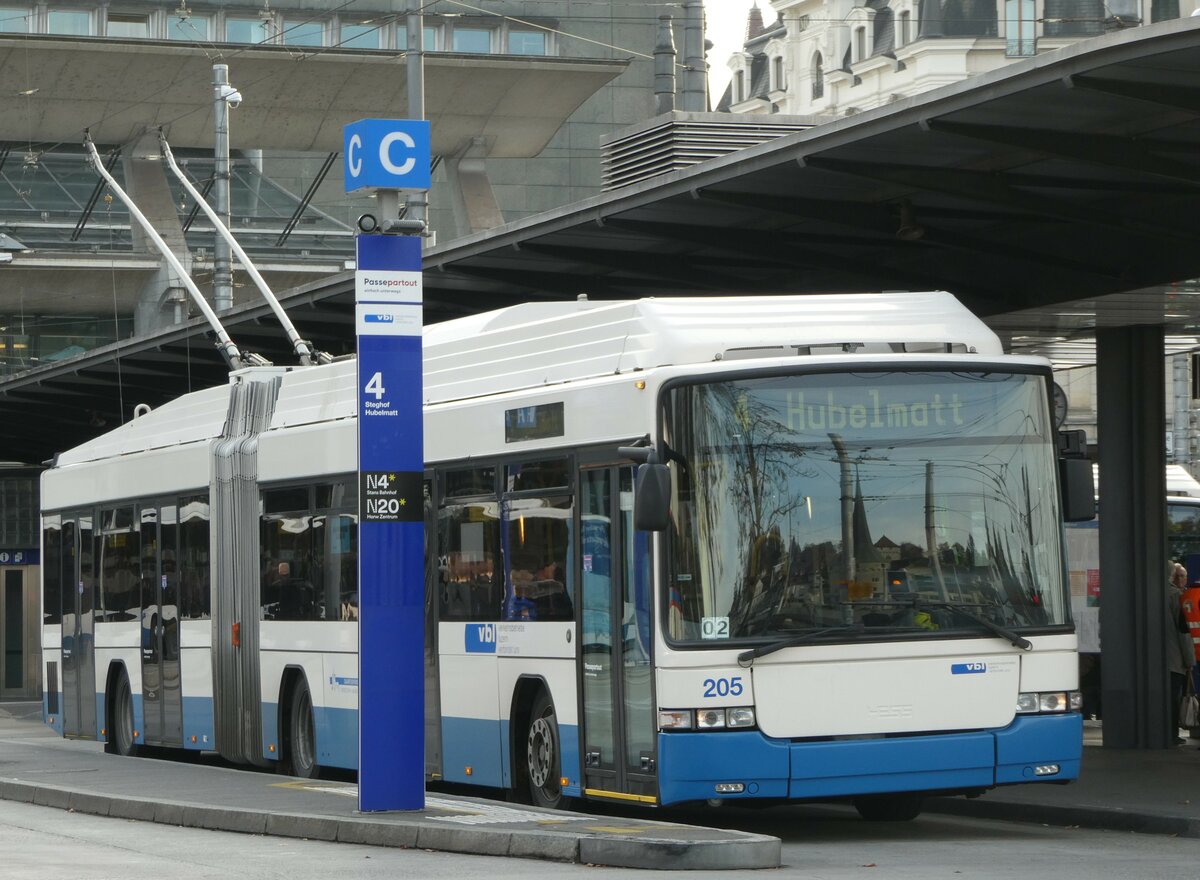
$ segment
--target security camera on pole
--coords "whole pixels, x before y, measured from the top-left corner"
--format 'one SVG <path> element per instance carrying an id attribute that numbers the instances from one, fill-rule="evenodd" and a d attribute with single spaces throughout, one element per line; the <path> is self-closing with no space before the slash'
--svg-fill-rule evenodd
<path id="1" fill-rule="evenodd" d="M 356 240 L 356 328 L 358 348 L 359 586 L 359 808 L 362 812 L 424 809 L 424 527 L 422 401 L 422 243 L 425 199 L 430 183 L 430 129 L 427 121 L 366 119 L 345 126 L 344 167 L 347 193 L 368 189 L 376 191 L 381 216 L 362 215 Z M 399 215 L 400 193 L 411 194 L 405 218 Z"/>

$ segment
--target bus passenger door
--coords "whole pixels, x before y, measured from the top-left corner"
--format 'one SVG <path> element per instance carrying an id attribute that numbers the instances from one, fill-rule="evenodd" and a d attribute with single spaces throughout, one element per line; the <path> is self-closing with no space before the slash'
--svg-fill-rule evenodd
<path id="1" fill-rule="evenodd" d="M 439 679 L 438 609 L 441 569 L 437 546 L 438 527 L 432 474 L 427 474 L 423 482 L 423 492 L 425 535 L 425 596 L 424 600 L 425 618 L 424 696 L 425 714 L 425 774 L 428 779 L 439 779 L 443 773 L 442 760 L 441 709 Z"/>
<path id="2" fill-rule="evenodd" d="M 582 748 L 586 791 L 589 795 L 653 803 L 657 801 L 656 752 L 652 684 L 648 540 L 633 530 L 633 468 L 606 467 L 580 471 L 580 574 L 582 614 L 580 644 L 583 703 Z"/>
<path id="3" fill-rule="evenodd" d="M 62 537 L 63 616 L 62 620 L 63 730 L 64 736 L 94 739 L 97 735 L 94 654 L 94 608 L 93 533 L 91 516 L 64 517 Z"/>
<path id="4" fill-rule="evenodd" d="M 176 569 L 177 509 L 173 504 L 161 508 L 147 507 L 141 510 L 141 648 L 145 742 L 161 745 L 182 745 L 182 728 L 178 590 L 178 573 Z"/>

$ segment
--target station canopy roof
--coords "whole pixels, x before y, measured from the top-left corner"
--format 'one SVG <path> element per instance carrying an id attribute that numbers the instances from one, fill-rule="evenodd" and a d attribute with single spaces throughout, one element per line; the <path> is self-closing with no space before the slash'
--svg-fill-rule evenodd
<path id="1" fill-rule="evenodd" d="M 1200 330 L 1199 287 L 1180 280 L 1200 277 L 1200 250 L 1192 224 L 1200 184 L 1200 16 L 1115 32 L 941 89 L 811 129 L 427 252 L 425 280 L 426 322 L 539 298 L 609 298 L 654 295 L 945 289 L 954 293 L 1020 351 L 1053 353 L 1050 347 L 1093 335 L 1097 326 L 1160 324 L 1191 342 Z M 119 423 L 137 402 L 158 404 L 189 389 L 224 381 L 225 371 L 199 320 L 150 338 L 134 340 L 31 371 L 0 385 L 0 456 L 35 462 Z M 291 291 L 285 299 L 301 333 L 324 349 L 340 354 L 353 349 L 353 276 L 346 273 Z M 287 345 L 265 306 L 247 305 L 230 314 L 229 331 L 241 347 L 289 363 Z M 32 403 L 45 418 L 27 418 Z"/>
<path id="2" fill-rule="evenodd" d="M 207 49 L 169 41 L 66 38 L 48 35 L 0 34 L 0 81 L 8 85 L 0 94 L 0 140 L 38 145 L 81 142 L 86 128 L 98 145 L 121 145 L 135 140 L 145 132 L 163 128 L 172 147 L 213 147 L 213 56 Z M 245 98 L 230 118 L 230 148 L 332 152 L 342 150 L 344 125 L 365 118 L 408 118 L 405 54 L 396 52 L 254 45 L 230 47 L 218 58 L 229 66 L 229 81 Z M 424 59 L 426 118 L 431 121 L 434 155 L 453 155 L 476 138 L 484 139 L 493 158 L 537 156 L 576 108 L 626 68 L 625 60 L 584 59 L 549 56 L 510 56 L 429 52 Z"/>

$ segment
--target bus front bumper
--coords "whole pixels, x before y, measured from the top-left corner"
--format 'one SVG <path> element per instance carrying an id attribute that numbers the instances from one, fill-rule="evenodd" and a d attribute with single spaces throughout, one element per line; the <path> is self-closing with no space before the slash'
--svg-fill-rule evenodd
<path id="1" fill-rule="evenodd" d="M 1082 715 L 1075 714 L 1020 716 L 1004 729 L 937 735 L 848 740 L 795 742 L 769 738 L 758 731 L 670 732 L 658 736 L 660 804 L 666 805 L 693 800 L 757 798 L 819 800 L 874 793 L 927 791 L 949 793 L 982 790 L 1000 785 L 1030 782 L 1060 782 L 1078 778 L 1082 752 Z"/>

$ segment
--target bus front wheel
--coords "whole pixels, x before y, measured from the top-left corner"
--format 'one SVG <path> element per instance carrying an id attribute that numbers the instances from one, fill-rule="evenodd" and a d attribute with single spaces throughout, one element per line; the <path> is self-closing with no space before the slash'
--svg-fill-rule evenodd
<path id="1" fill-rule="evenodd" d="M 540 691 L 534 702 L 526 735 L 526 772 L 532 803 L 537 806 L 557 809 L 565 806 L 561 783 L 561 753 L 558 727 L 553 703 L 545 691 Z"/>
<path id="2" fill-rule="evenodd" d="M 123 670 L 117 676 L 111 695 L 110 722 L 105 747 L 106 752 L 123 756 L 136 756 L 138 748 L 135 742 L 132 691 L 126 674 Z"/>
<path id="3" fill-rule="evenodd" d="M 315 738 L 315 728 L 311 695 L 306 682 L 301 678 L 295 686 L 293 691 L 288 718 L 288 759 L 290 774 L 297 777 L 310 779 L 318 777 L 319 767 L 316 759 Z"/>
<path id="4" fill-rule="evenodd" d="M 862 818 L 868 821 L 909 821 L 915 819 L 923 809 L 923 798 L 920 794 L 910 793 L 863 796 L 854 799 L 854 806 Z"/>

